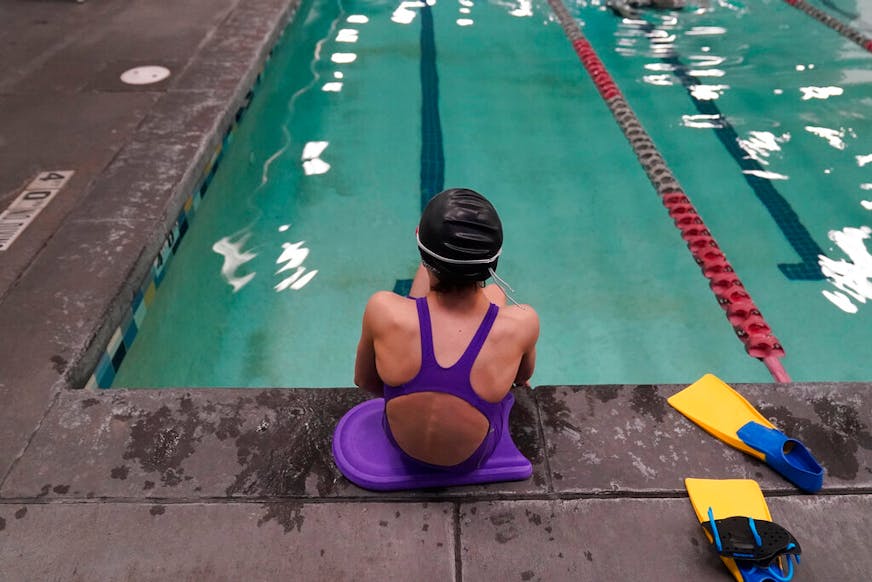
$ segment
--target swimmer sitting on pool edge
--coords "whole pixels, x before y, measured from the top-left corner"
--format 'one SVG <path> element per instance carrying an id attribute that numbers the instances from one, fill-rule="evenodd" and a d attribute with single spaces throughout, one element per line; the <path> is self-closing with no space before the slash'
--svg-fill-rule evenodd
<path id="1" fill-rule="evenodd" d="M 422 263 L 416 274 L 409 298 L 385 291 L 375 293 L 366 305 L 355 365 L 355 385 L 385 399 L 385 430 L 388 437 L 406 457 L 427 466 L 460 473 L 474 470 L 491 456 L 511 406 L 509 392 L 513 385 L 528 386 L 534 369 L 540 320 L 531 306 L 507 306 L 505 293 L 495 284 L 484 286 L 485 280 L 494 275 L 503 242 L 502 224 L 493 205 L 478 193 L 467 189 L 449 189 L 435 196 L 424 210 L 416 235 Z"/>

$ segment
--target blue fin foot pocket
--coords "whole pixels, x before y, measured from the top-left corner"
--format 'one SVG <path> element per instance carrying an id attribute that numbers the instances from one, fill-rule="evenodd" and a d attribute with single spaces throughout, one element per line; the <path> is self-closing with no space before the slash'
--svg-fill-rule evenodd
<path id="1" fill-rule="evenodd" d="M 795 571 L 795 564 L 799 563 L 801 557 L 797 554 L 788 554 L 784 557 L 768 566 L 762 566 L 755 563 L 736 560 L 736 564 L 742 577 L 743 582 L 789 582 L 793 578 Z M 782 567 L 781 562 L 786 562 L 786 566 Z"/>
<path id="2" fill-rule="evenodd" d="M 824 471 L 809 451 L 800 441 L 788 437 L 781 431 L 766 427 L 754 421 L 750 421 L 739 429 L 736 434 L 748 446 L 764 454 L 766 463 L 802 490 L 811 493 L 817 492 L 822 488 Z"/>

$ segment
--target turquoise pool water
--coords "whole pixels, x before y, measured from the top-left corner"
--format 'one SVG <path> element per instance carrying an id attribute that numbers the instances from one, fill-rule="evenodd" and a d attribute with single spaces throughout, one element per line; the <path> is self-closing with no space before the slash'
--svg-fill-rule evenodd
<path id="1" fill-rule="evenodd" d="M 440 185 L 472 187 L 491 197 L 502 216 L 507 238 L 499 272 L 514 288 L 517 299 L 535 306 L 543 322 L 535 384 L 686 383 L 710 371 L 731 382 L 769 382 L 767 368 L 746 354 L 620 130 L 545 2 L 440 2 L 436 4 L 305 0 L 269 63 L 263 80 L 167 273 L 113 385 L 133 387 L 194 386 L 349 386 L 362 309 L 372 291 L 401 287 L 417 267 L 414 231 L 423 198 Z M 780 0 L 745 4 L 722 2 L 678 12 L 645 14 L 642 20 L 622 20 L 596 2 L 569 7 L 785 348 L 784 366 L 794 380 L 872 380 L 872 260 L 867 225 L 872 224 L 872 55 Z M 857 16 L 851 25 L 868 32 L 872 2 L 842 6 Z M 774 192 L 784 204 L 766 207 Z"/>

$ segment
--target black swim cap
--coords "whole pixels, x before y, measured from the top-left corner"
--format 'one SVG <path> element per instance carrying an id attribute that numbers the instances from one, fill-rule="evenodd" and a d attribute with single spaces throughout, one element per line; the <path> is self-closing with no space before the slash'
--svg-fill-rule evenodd
<path id="1" fill-rule="evenodd" d="M 480 194 L 472 190 L 455 188 L 444 191 L 432 198 L 423 212 L 418 229 L 418 244 L 422 261 L 442 279 L 449 281 L 483 281 L 490 277 L 490 269 L 495 270 L 502 246 L 503 238 L 501 222 L 494 206 Z"/>

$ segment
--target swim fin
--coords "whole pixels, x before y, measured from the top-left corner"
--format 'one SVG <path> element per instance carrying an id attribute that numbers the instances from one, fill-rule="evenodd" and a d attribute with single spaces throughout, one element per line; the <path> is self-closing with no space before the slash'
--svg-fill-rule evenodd
<path id="1" fill-rule="evenodd" d="M 759 485 L 754 480 L 736 479 L 721 480 L 686 478 L 685 485 L 695 512 L 709 540 L 721 556 L 722 561 L 738 582 L 788 581 L 793 577 L 795 564 L 799 564 L 801 549 L 799 544 L 787 530 L 773 522 Z"/>
<path id="2" fill-rule="evenodd" d="M 741 395 L 713 374 L 707 374 L 690 386 L 668 398 L 670 405 L 715 437 L 734 447 L 763 461 L 805 492 L 815 492 L 821 489 L 823 482 L 823 469 L 808 450 L 800 441 L 788 437 L 765 418 Z"/>

